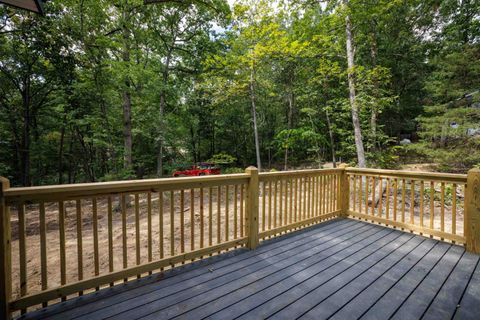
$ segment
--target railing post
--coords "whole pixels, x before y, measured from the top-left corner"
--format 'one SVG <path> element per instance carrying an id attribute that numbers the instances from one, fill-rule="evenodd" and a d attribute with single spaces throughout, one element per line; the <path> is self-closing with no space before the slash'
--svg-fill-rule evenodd
<path id="1" fill-rule="evenodd" d="M 339 214 L 343 217 L 347 217 L 348 215 L 349 206 L 350 194 L 350 188 L 349 179 L 346 171 L 347 165 L 345 164 L 340 164 L 338 168 L 343 169 L 341 176 L 340 200 L 340 206 L 341 214 Z"/>
<path id="2" fill-rule="evenodd" d="M 467 185 L 465 197 L 465 208 L 464 229 L 467 251 L 475 253 L 480 253 L 480 169 L 472 169 L 468 171 L 467 180 Z"/>
<path id="3" fill-rule="evenodd" d="M 246 222 L 245 224 L 247 229 L 246 234 L 248 238 L 247 245 L 248 249 L 255 249 L 259 242 L 258 234 L 259 232 L 258 228 L 259 202 L 259 184 L 258 169 L 252 166 L 251 166 L 246 169 L 246 173 L 250 175 L 249 183 L 247 187 L 246 208 Z"/>
<path id="4" fill-rule="evenodd" d="M 2 240 L 0 248 L 0 318 L 6 319 L 10 319 L 11 315 L 10 314 L 9 301 L 11 298 L 11 236 L 10 213 L 5 201 L 4 191 L 10 187 L 9 180 L 3 177 L 0 177 L 0 233 Z"/>

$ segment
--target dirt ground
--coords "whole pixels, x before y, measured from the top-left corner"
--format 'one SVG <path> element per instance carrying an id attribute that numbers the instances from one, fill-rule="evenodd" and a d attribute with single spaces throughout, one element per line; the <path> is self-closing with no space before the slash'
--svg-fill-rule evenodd
<path id="1" fill-rule="evenodd" d="M 39 211 L 37 205 L 28 205 L 26 210 L 27 282 L 28 293 L 33 293 L 41 290 L 40 230 Z M 46 203 L 47 247 L 47 257 L 48 287 L 55 287 L 60 285 L 60 248 L 58 214 L 58 205 L 54 203 Z M 159 216 L 159 194 L 151 194 L 152 210 L 151 229 L 152 237 L 152 261 L 160 258 L 160 243 L 163 243 L 164 258 L 171 254 L 171 242 L 170 193 L 166 192 L 163 196 L 163 239 L 160 239 Z M 67 201 L 65 205 L 65 215 L 66 279 L 67 283 L 78 280 L 77 222 L 76 201 Z M 83 274 L 84 279 L 94 276 L 94 237 L 91 201 L 82 200 L 81 205 L 82 218 Z M 98 235 L 99 249 L 99 273 L 103 274 L 109 272 L 108 233 L 108 200 L 99 198 L 97 202 Z M 122 216 L 118 197 L 114 197 L 113 202 L 113 253 L 114 270 L 119 270 L 123 268 Z M 148 261 L 148 229 L 147 194 L 139 194 L 139 211 L 140 260 L 143 264 Z M 20 269 L 19 264 L 18 218 L 16 210 L 12 208 L 12 252 L 13 296 L 18 297 L 20 293 L 19 278 Z M 128 267 L 136 265 L 136 239 L 134 197 L 130 196 L 130 205 L 127 210 L 127 239 Z M 180 192 L 175 192 L 173 221 L 174 229 L 174 254 L 181 254 L 181 230 L 180 225 L 181 217 Z M 190 193 L 186 192 L 183 206 L 184 224 L 184 252 L 190 251 L 191 237 L 191 218 Z M 240 204 L 237 205 L 237 223 L 234 217 L 233 191 L 229 191 L 229 240 L 233 240 L 235 235 L 240 236 Z M 200 208 L 200 195 L 195 191 L 194 202 L 194 210 L 195 248 L 199 248 L 201 219 Z M 208 192 L 204 196 L 203 220 L 204 234 L 204 247 L 209 245 L 209 221 Z M 217 243 L 217 212 L 218 204 L 215 191 L 212 203 L 212 244 Z M 222 190 L 220 202 L 221 214 L 221 226 L 220 237 L 224 242 L 226 232 L 225 225 L 225 190 Z"/>

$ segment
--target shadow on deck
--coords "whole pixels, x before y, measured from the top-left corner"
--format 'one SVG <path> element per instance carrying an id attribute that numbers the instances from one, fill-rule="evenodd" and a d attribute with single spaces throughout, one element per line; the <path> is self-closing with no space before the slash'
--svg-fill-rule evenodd
<path id="1" fill-rule="evenodd" d="M 336 219 L 310 228 L 264 242 L 254 251 L 239 249 L 135 281 L 89 294 L 27 314 L 21 319 L 169 319 L 173 318 L 190 319 L 263 319 L 267 318 L 286 319 L 358 319 L 422 319 L 480 319 L 480 275 L 479 256 L 468 253 L 462 247 L 396 230 L 349 219 Z"/>

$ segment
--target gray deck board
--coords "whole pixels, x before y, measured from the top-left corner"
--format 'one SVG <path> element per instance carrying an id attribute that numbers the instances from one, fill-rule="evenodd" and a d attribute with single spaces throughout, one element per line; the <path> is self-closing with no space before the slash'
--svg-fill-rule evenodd
<path id="1" fill-rule="evenodd" d="M 479 256 L 468 253 L 462 247 L 356 220 L 338 219 L 280 237 L 265 241 L 254 251 L 239 249 L 124 284 L 79 297 L 24 315 L 21 319 L 196 319 L 346 319 L 451 319 L 478 319 L 480 312 L 480 269 Z"/>
<path id="2" fill-rule="evenodd" d="M 477 259 L 477 265 L 472 277 L 471 278 L 461 300 L 460 299 L 459 307 L 454 315 L 454 319 L 473 319 L 477 318 L 480 313 L 480 263 Z"/>
<path id="3" fill-rule="evenodd" d="M 355 279 L 344 286 L 326 299 L 318 301 L 318 303 L 312 310 L 305 310 L 305 318 L 315 317 L 316 318 L 327 318 L 333 315 L 345 306 L 348 306 L 349 302 L 359 295 L 364 291 L 369 289 L 372 284 L 380 282 L 382 278 L 390 274 L 404 266 L 405 267 L 421 258 L 435 245 L 434 241 L 423 239 L 419 237 L 415 237 L 418 243 L 410 252 L 402 255 L 398 255 L 399 260 L 392 257 L 379 263 L 365 272 L 361 274 Z M 345 318 L 349 313 L 345 313 Z"/>
<path id="4" fill-rule="evenodd" d="M 426 319 L 448 319 L 452 317 L 457 309 L 457 306 L 461 306 L 460 301 L 465 290 L 479 260 L 480 256 L 465 252 L 453 271 L 437 294 L 433 302 L 426 311 L 423 318 Z M 478 311 L 477 315 L 480 315 L 480 307 Z M 477 287 L 480 285 L 477 281 Z"/>

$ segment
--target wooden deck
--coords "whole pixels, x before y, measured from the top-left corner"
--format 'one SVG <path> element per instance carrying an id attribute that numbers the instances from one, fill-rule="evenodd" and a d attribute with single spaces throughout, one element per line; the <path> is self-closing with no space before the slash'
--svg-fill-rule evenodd
<path id="1" fill-rule="evenodd" d="M 266 241 L 253 251 L 238 249 L 222 255 L 203 260 L 126 284 L 106 289 L 26 314 L 23 319 L 174 319 L 263 319 L 267 318 L 284 319 L 355 319 L 359 318 L 370 319 L 480 319 L 480 273 L 479 256 L 465 252 L 462 247 L 396 230 L 349 219 L 337 219 L 281 237 Z"/>

